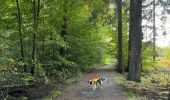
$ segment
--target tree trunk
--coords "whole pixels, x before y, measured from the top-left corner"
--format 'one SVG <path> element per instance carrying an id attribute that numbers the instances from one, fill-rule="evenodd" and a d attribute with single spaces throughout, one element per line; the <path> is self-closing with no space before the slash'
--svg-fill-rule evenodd
<path id="1" fill-rule="evenodd" d="M 170 100 L 170 87 L 169 89 L 168 100 Z"/>
<path id="2" fill-rule="evenodd" d="M 32 61 L 31 74 L 34 75 L 35 71 L 36 57 L 36 53 L 35 55 L 36 51 L 36 37 L 38 25 L 38 20 L 39 12 L 39 8 L 37 10 L 36 5 L 36 0 L 33 0 L 33 8 L 34 22 L 34 27 L 32 39 Z M 40 0 L 38 0 L 38 7 L 41 7 L 40 6 Z"/>
<path id="3" fill-rule="evenodd" d="M 130 0 L 130 28 L 129 32 L 130 36 L 129 39 L 130 37 L 130 58 L 129 67 L 129 71 L 127 79 L 131 81 L 133 81 L 140 82 L 141 74 L 141 56 L 142 40 L 142 29 L 141 25 L 142 19 L 142 0 Z"/>
<path id="4" fill-rule="evenodd" d="M 155 49 L 156 45 L 155 43 L 156 41 L 156 32 L 155 19 L 155 0 L 153 0 L 153 61 L 155 61 L 156 57 L 155 58 L 156 54 L 156 47 Z"/>
<path id="5" fill-rule="evenodd" d="M 38 0 L 37 13 L 37 22 L 36 27 L 38 30 L 38 23 L 40 10 L 40 0 Z"/>
<path id="6" fill-rule="evenodd" d="M 64 5 L 64 13 L 65 15 L 63 17 L 63 23 L 61 32 L 61 36 L 64 40 L 65 42 L 66 40 L 66 36 L 68 35 L 67 28 L 67 24 L 68 18 L 66 14 L 67 14 L 67 9 Z M 64 57 L 66 56 L 66 52 L 65 48 L 61 48 L 59 53 L 60 53 L 61 56 Z"/>
<path id="7" fill-rule="evenodd" d="M 45 60 L 45 39 L 44 26 L 44 16 L 43 18 L 43 32 L 42 45 L 42 49 L 43 55 L 42 59 L 44 60 L 42 60 L 44 64 Z"/>
<path id="8" fill-rule="evenodd" d="M 51 31 L 51 39 L 50 37 L 51 42 L 51 46 L 52 50 L 51 58 L 53 62 L 54 65 L 55 57 L 55 51 L 54 44 L 53 40 L 54 42 L 53 37 L 53 33 Z"/>
<path id="9" fill-rule="evenodd" d="M 24 51 L 23 36 L 22 31 L 21 32 L 22 26 L 22 18 L 21 11 L 20 7 L 19 0 L 16 0 L 17 7 L 18 13 L 18 26 L 19 36 L 20 42 L 20 46 L 21 60 L 23 64 L 24 62 L 24 72 L 28 72 L 27 71 L 25 64 L 25 60 Z"/>
<path id="10" fill-rule="evenodd" d="M 130 54 L 131 48 L 130 50 L 131 44 L 131 35 L 129 34 L 128 47 L 128 59 L 126 71 L 128 72 L 129 70 L 130 58 Z"/>
<path id="11" fill-rule="evenodd" d="M 122 65 L 122 0 L 118 0 L 118 55 L 117 62 L 118 60 L 117 72 L 122 73 L 124 69 Z"/>

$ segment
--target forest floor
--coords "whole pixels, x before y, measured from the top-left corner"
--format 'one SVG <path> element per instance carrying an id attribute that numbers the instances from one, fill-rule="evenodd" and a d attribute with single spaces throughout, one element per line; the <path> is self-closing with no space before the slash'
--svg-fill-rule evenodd
<path id="1" fill-rule="evenodd" d="M 52 99 L 54 100 L 127 100 L 127 98 L 124 94 L 124 91 L 122 87 L 116 84 L 116 82 L 114 80 L 114 73 L 113 66 L 111 65 L 105 65 L 100 68 L 96 69 L 85 75 L 79 80 L 75 83 L 70 86 L 69 86 L 63 90 L 61 95 L 58 97 Z M 92 90 L 92 89 L 88 87 L 88 81 L 94 74 L 98 74 L 103 77 L 107 78 L 107 80 L 103 83 L 103 87 L 102 89 L 99 87 L 95 89 L 97 90 Z"/>
<path id="2" fill-rule="evenodd" d="M 77 78 L 71 80 L 74 80 L 70 83 L 68 84 L 63 84 L 59 82 L 54 78 L 54 80 L 51 76 L 50 80 L 52 80 L 51 84 L 47 85 L 41 84 L 35 84 L 27 87 L 23 87 L 12 89 L 12 91 L 9 91 L 9 100 L 22 100 L 26 99 L 31 100 L 128 100 L 126 99 L 133 100 L 147 100 L 147 98 L 150 100 L 167 100 L 167 94 L 168 92 L 166 88 L 161 85 L 161 83 L 158 84 L 154 82 L 153 84 L 153 79 L 157 81 L 157 77 L 160 77 L 160 75 L 153 73 L 150 75 L 145 74 L 147 75 L 142 76 L 142 82 L 140 83 L 130 82 L 126 80 L 126 74 L 119 74 L 114 71 L 114 69 L 113 65 L 104 65 L 102 66 L 94 69 L 88 69 L 84 74 Z M 102 89 L 99 87 L 95 89 L 97 90 L 92 90 L 88 85 L 88 80 L 93 76 L 95 75 L 98 74 L 103 77 L 107 79 L 103 84 L 103 88 Z M 164 73 L 162 77 L 166 77 L 164 75 Z"/>
<path id="3" fill-rule="evenodd" d="M 36 84 L 31 86 L 25 87 L 16 88 L 9 92 L 9 98 L 7 99 L 14 100 L 21 100 L 25 99 L 34 100 L 127 100 L 127 98 L 124 93 L 125 93 L 123 87 L 122 87 L 115 82 L 114 77 L 116 77 L 116 75 L 113 69 L 113 65 L 104 65 L 99 68 L 94 69 L 90 69 L 84 74 L 73 82 L 73 83 L 66 85 L 60 83 L 55 81 L 55 79 L 50 79 L 53 80 L 52 84 L 48 85 L 46 85 Z M 101 76 L 106 78 L 107 79 L 104 83 L 103 81 L 102 89 L 99 87 L 94 90 L 88 86 L 88 80 L 93 76 L 95 75 L 98 74 Z"/>

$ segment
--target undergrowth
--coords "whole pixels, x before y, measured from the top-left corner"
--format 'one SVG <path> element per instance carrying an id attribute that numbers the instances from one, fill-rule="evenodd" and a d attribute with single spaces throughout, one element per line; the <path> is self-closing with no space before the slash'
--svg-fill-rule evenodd
<path id="1" fill-rule="evenodd" d="M 114 79 L 117 83 L 118 84 L 124 87 L 126 91 L 126 93 L 124 93 L 128 96 L 128 100 L 142 100 L 153 99 L 157 99 L 166 100 L 167 98 L 168 92 L 169 94 L 168 90 L 169 82 L 168 78 L 170 78 L 161 71 L 159 70 L 155 70 L 152 72 L 149 73 L 151 74 L 144 74 L 141 78 L 141 83 L 137 83 L 132 81 L 128 81 L 126 80 L 126 76 L 121 74 L 116 73 L 115 77 L 114 78 Z"/>
<path id="2" fill-rule="evenodd" d="M 61 95 L 61 92 L 57 90 L 52 90 L 54 91 L 51 91 L 48 95 L 43 98 L 43 99 L 48 100 L 53 100 L 53 98 L 58 96 Z"/>

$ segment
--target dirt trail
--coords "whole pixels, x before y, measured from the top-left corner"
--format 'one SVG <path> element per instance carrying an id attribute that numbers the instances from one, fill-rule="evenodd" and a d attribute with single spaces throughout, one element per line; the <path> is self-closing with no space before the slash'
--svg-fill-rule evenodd
<path id="1" fill-rule="evenodd" d="M 114 75 L 114 73 L 112 69 L 111 65 L 106 65 L 101 68 L 97 69 L 94 71 L 84 76 L 82 79 L 78 80 L 78 82 L 67 88 L 63 91 L 62 95 L 54 99 L 55 100 L 127 100 L 127 98 L 123 95 L 123 91 L 122 87 L 118 86 L 113 79 Z M 98 74 L 107 78 L 107 81 L 103 84 L 103 88 L 102 89 L 99 87 L 95 89 L 97 90 L 93 90 L 88 87 L 88 79 L 92 76 L 96 74 Z"/>

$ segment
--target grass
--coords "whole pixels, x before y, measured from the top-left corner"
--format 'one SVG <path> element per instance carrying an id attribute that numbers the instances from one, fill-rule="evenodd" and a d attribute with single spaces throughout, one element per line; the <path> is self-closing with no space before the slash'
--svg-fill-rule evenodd
<path id="1" fill-rule="evenodd" d="M 127 90 L 123 92 L 123 96 L 124 94 L 128 99 L 129 100 L 148 100 L 147 97 L 143 96 L 145 97 L 140 96 L 136 96 L 130 91 Z"/>
<path id="2" fill-rule="evenodd" d="M 115 75 L 114 79 L 116 82 L 118 84 L 122 86 L 125 86 L 126 79 L 125 78 L 122 74 L 116 74 L 116 77 Z"/>
<path id="3" fill-rule="evenodd" d="M 118 84 L 124 87 L 125 89 L 125 93 L 124 93 L 128 98 L 128 100 L 147 100 L 147 97 L 150 98 L 152 98 L 153 94 L 159 98 L 163 98 L 161 99 L 168 98 L 165 96 L 167 95 L 162 93 L 168 93 L 166 92 L 168 91 L 163 89 L 166 89 L 168 83 L 167 79 L 168 77 L 164 75 L 161 71 L 157 71 L 159 72 L 154 71 L 154 72 L 150 72 L 150 74 L 146 75 L 145 73 L 145 75 L 141 77 L 141 83 L 131 82 L 133 81 L 127 81 L 125 75 L 119 74 L 117 72 L 114 78 L 114 79 L 116 82 Z M 158 96 L 160 95 L 161 92 L 162 94 L 161 95 L 162 97 Z M 144 96 L 148 96 L 146 97 L 143 97 L 143 94 Z M 158 73 L 156 75 L 155 72 Z M 139 95 L 142 95 L 142 98 L 141 96 Z"/>

